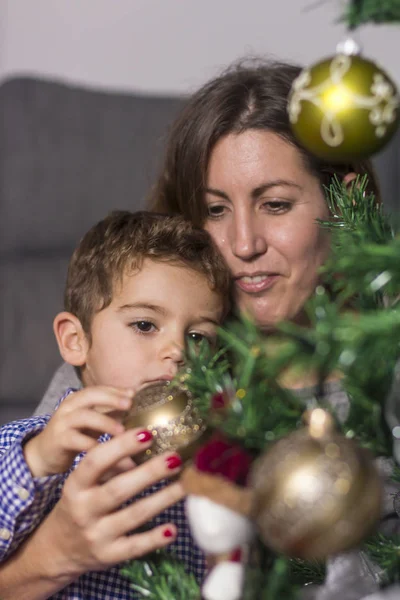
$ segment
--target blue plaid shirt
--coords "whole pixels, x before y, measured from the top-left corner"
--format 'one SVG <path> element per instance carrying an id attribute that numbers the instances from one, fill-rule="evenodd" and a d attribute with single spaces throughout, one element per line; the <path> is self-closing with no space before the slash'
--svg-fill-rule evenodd
<path id="1" fill-rule="evenodd" d="M 69 473 L 39 478 L 33 478 L 24 458 L 23 445 L 28 439 L 42 430 L 50 419 L 50 415 L 46 415 L 13 422 L 0 428 L 0 561 L 6 559 L 28 536 L 39 524 L 60 498 L 63 485 Z M 62 590 L 50 597 L 54 600 L 129 600 L 142 598 L 131 589 L 128 580 L 121 576 L 119 572 L 121 565 L 117 565 L 107 571 L 89 572 Z M 193 573 L 200 583 L 205 573 L 205 557 L 193 540 L 185 517 L 183 500 L 153 519 L 154 525 L 172 522 L 176 524 L 179 532 L 177 540 L 168 547 L 184 564 L 188 572 Z M 142 495 L 149 495 L 166 484 L 159 483 L 145 491 Z M 76 456 L 72 469 L 76 468 L 84 454 Z M 104 435 L 98 441 L 103 442 L 108 440 L 110 436 Z M 74 390 L 68 390 L 61 400 Z"/>

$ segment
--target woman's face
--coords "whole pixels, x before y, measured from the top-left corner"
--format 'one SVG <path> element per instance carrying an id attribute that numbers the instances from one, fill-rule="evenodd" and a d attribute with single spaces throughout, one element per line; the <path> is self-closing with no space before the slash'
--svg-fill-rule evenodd
<path id="1" fill-rule="evenodd" d="M 233 274 L 236 303 L 241 312 L 252 316 L 261 327 L 267 329 L 282 320 L 300 318 L 304 303 L 314 290 L 318 279 L 317 271 L 326 258 L 329 251 L 329 234 L 316 223 L 316 219 L 325 219 L 330 215 L 318 180 L 306 168 L 298 150 L 275 133 L 250 129 L 243 133 L 227 135 L 216 144 L 211 154 L 208 171 L 205 198 L 208 210 L 205 227 L 211 234 L 225 258 Z"/>

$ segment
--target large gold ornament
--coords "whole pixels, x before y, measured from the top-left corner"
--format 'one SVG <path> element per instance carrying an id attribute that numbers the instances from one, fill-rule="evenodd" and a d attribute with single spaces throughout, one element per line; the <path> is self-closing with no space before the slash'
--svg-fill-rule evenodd
<path id="1" fill-rule="evenodd" d="M 177 385 L 157 383 L 146 387 L 136 394 L 133 405 L 123 422 L 126 428 L 142 427 L 152 433 L 154 440 L 152 446 L 143 453 L 134 457 L 135 462 L 140 463 L 165 451 L 177 451 L 184 460 L 191 458 L 199 445 L 203 440 L 206 429 L 206 425 L 194 405 L 191 394 L 187 391 L 184 385 Z"/>
<path id="2" fill-rule="evenodd" d="M 304 559 L 323 559 L 356 546 L 371 532 L 379 517 L 381 509 L 382 487 L 380 478 L 369 455 L 352 441 L 333 431 L 332 420 L 329 414 L 321 409 L 314 409 L 309 416 L 309 426 L 295 432 L 281 439 L 256 461 L 251 473 L 250 486 L 253 491 L 253 516 L 261 537 L 265 544 L 278 552 Z"/>
<path id="3" fill-rule="evenodd" d="M 399 97 L 395 85 L 388 75 L 373 62 L 356 55 L 341 53 L 303 70 L 293 84 L 288 103 L 288 113 L 294 135 L 303 146 L 315 155 L 323 159 L 334 162 L 344 162 L 366 158 L 382 149 L 394 134 L 399 121 Z"/>

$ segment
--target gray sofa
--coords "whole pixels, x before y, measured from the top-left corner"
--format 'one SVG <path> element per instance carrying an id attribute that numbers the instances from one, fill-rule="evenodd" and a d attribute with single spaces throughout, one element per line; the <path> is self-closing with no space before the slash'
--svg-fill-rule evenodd
<path id="1" fill-rule="evenodd" d="M 114 208 L 136 209 L 144 206 L 146 196 L 159 166 L 167 129 L 180 109 L 183 101 L 179 98 L 97 92 L 59 83 L 28 78 L 16 78 L 4 82 L 0 87 L 1 136 L 0 143 L 0 423 L 30 415 L 41 398 L 60 359 L 52 331 L 52 320 L 56 312 L 62 308 L 62 293 L 68 259 L 79 238 L 94 223 Z M 375 159 L 381 179 L 384 199 L 390 210 L 395 210 L 400 188 L 400 135 Z"/>

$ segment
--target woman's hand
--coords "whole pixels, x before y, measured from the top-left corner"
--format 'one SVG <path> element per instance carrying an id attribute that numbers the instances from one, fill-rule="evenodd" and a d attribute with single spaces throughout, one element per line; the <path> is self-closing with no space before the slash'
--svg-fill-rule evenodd
<path id="1" fill-rule="evenodd" d="M 66 481 L 61 498 L 41 527 L 41 536 L 52 549 L 52 563 L 60 573 L 77 576 L 90 570 L 101 570 L 124 560 L 136 558 L 155 549 L 165 546 L 176 538 L 176 527 L 172 524 L 157 527 L 143 533 L 128 534 L 183 497 L 183 491 L 179 482 L 174 482 L 160 491 L 121 508 L 123 504 L 152 484 L 177 473 L 181 464 L 180 458 L 175 453 L 167 453 L 154 458 L 137 467 L 129 457 L 151 446 L 145 431 L 134 429 L 125 432 L 106 443 L 100 444 L 89 452 Z"/>
<path id="2" fill-rule="evenodd" d="M 163 479 L 176 475 L 179 471 L 181 460 L 177 454 L 167 453 L 156 457 L 136 467 L 131 457 L 149 447 L 152 443 L 147 431 L 134 429 L 126 431 L 110 440 L 91 449 L 67 479 L 60 499 L 50 514 L 8 561 L 0 566 L 0 587 L 2 599 L 41 600 L 50 596 L 88 571 L 105 569 L 122 561 L 136 558 L 156 549 L 163 547 L 175 540 L 177 532 L 174 524 L 163 525 L 144 532 L 130 533 L 176 502 L 183 498 L 184 494 L 180 483 L 176 481 L 162 489 L 127 506 L 122 505 L 151 485 Z"/>
<path id="3" fill-rule="evenodd" d="M 24 447 L 25 459 L 33 476 L 38 477 L 47 476 L 67 471 L 71 466 L 76 455 L 82 452 L 87 451 L 97 445 L 97 440 L 101 434 L 106 433 L 114 436 L 124 431 L 124 427 L 115 417 L 122 416 L 131 405 L 134 391 L 109 387 L 96 386 L 87 388 L 67 396 L 60 406 L 52 416 L 47 425 L 40 433 L 28 440 Z"/>

